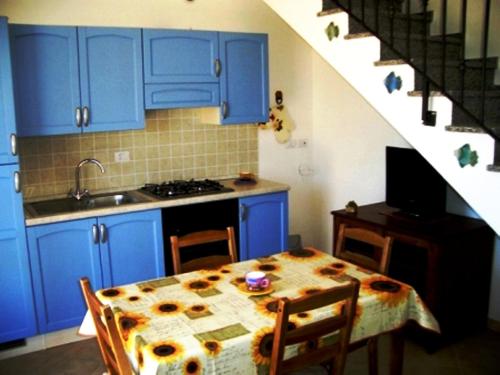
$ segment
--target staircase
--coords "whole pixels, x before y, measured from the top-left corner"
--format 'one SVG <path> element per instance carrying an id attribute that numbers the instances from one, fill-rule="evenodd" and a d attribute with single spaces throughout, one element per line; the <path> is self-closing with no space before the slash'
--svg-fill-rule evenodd
<path id="1" fill-rule="evenodd" d="M 446 130 L 453 131 L 485 132 L 491 135 L 496 141 L 500 141 L 500 87 L 493 82 L 498 63 L 498 58 L 465 59 L 465 31 L 467 23 L 467 10 L 463 7 L 461 33 L 446 34 L 447 13 L 440 8 L 441 13 L 440 26 L 441 35 L 430 36 L 430 26 L 435 15 L 428 11 L 428 1 L 419 1 L 423 4 L 412 5 L 409 1 L 403 4 L 403 0 L 380 0 L 376 1 L 360 0 L 323 0 L 323 9 L 320 15 L 326 15 L 345 10 L 350 16 L 348 38 L 376 35 L 382 42 L 380 64 L 395 65 L 409 63 L 415 70 L 415 89 L 411 94 L 423 96 L 423 105 L 426 107 L 431 89 L 453 101 L 452 123 Z M 435 121 L 429 119 L 434 116 L 423 107 L 422 118 L 424 125 L 435 125 Z M 486 24 L 483 34 L 487 41 L 489 28 Z M 489 21 L 490 16 L 487 10 L 483 18 Z M 441 6 L 446 6 L 447 0 L 441 0 Z M 487 47 L 482 53 L 487 57 Z"/>
<path id="2" fill-rule="evenodd" d="M 494 84 L 494 77 L 497 66 L 497 58 L 477 59 L 465 59 L 464 34 L 446 34 L 446 26 L 444 34 L 435 36 L 429 35 L 435 12 L 424 7 L 415 10 L 396 0 L 288 0 L 263 0 L 315 49 L 334 68 L 416 149 L 443 175 L 448 182 L 467 202 L 496 232 L 500 234 L 500 201 L 497 197 L 500 189 L 500 167 L 500 87 Z M 479 155 L 478 164 L 460 167 L 456 154 L 466 144 Z"/>

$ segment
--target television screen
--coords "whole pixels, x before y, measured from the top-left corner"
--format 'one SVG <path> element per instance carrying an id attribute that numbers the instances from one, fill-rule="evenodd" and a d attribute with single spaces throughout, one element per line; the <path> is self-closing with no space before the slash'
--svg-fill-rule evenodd
<path id="1" fill-rule="evenodd" d="M 446 209 L 446 191 L 447 183 L 437 171 L 414 149 L 402 148 L 386 146 L 386 202 L 389 206 L 400 209 L 404 213 L 414 216 L 435 216 L 444 213 Z"/>

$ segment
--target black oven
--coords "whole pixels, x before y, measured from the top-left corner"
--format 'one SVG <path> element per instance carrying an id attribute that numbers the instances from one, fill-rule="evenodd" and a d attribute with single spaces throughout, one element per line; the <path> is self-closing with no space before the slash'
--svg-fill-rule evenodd
<path id="1" fill-rule="evenodd" d="M 238 199 L 228 199 L 203 203 L 171 207 L 162 209 L 162 221 L 163 225 L 165 270 L 167 276 L 173 274 L 173 267 L 170 242 L 170 236 L 175 235 L 180 236 L 197 231 L 215 229 L 224 229 L 229 226 L 234 226 L 237 247 L 239 250 L 239 234 Z M 223 255 L 228 253 L 226 242 L 215 242 L 215 243 L 200 245 L 181 249 L 181 258 L 183 262 L 189 260 L 196 258 L 201 252 L 207 255 Z M 237 258 L 240 259 L 239 253 Z"/>

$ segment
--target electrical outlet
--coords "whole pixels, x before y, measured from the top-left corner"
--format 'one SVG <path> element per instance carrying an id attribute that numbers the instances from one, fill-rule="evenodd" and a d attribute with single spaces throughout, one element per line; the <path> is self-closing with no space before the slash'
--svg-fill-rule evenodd
<path id="1" fill-rule="evenodd" d="M 125 162 L 130 161 L 130 155 L 129 151 L 118 151 L 120 152 L 115 152 L 114 156 L 115 160 L 115 162 Z"/>

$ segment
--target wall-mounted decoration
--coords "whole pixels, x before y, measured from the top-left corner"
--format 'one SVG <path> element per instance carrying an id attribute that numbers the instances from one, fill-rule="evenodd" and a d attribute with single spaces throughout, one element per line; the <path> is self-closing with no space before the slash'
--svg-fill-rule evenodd
<path id="1" fill-rule="evenodd" d="M 396 76 L 394 72 L 392 72 L 384 79 L 384 84 L 390 94 L 395 90 L 400 90 L 402 86 L 402 80 L 400 76 Z"/>
<path id="2" fill-rule="evenodd" d="M 278 143 L 284 143 L 288 142 L 291 136 L 292 126 L 287 114 L 285 108 L 283 104 L 283 93 L 278 90 L 275 94 L 276 105 L 269 109 L 269 121 L 266 123 L 258 123 L 260 129 L 271 129 L 274 131 L 275 137 Z"/>
<path id="3" fill-rule="evenodd" d="M 469 144 L 464 144 L 464 145 L 455 151 L 455 154 L 459 163 L 460 167 L 464 167 L 468 165 L 475 166 L 478 162 L 478 156 L 477 151 L 473 151 L 470 146 Z"/>
<path id="4" fill-rule="evenodd" d="M 331 41 L 339 36 L 339 27 L 336 25 L 335 25 L 333 21 L 326 27 L 325 31 L 329 41 Z"/>

